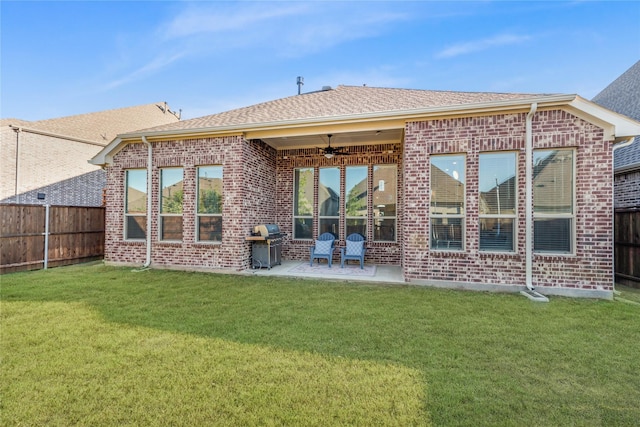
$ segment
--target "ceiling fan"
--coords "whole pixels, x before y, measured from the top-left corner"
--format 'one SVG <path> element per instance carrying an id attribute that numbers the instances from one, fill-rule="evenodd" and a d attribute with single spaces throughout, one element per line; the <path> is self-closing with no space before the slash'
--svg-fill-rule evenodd
<path id="1" fill-rule="evenodd" d="M 328 145 L 326 148 L 322 148 L 318 147 L 319 151 L 320 149 L 324 156 L 325 157 L 329 159 L 330 159 L 335 155 L 347 155 L 350 153 L 345 152 L 342 147 L 332 147 L 331 144 L 331 139 L 333 135 L 332 134 L 328 134 Z"/>

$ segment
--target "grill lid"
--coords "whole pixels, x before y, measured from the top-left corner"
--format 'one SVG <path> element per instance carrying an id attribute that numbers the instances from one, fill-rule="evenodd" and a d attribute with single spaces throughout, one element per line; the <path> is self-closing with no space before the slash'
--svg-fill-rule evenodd
<path id="1" fill-rule="evenodd" d="M 281 234 L 278 224 L 262 224 L 254 227 L 254 234 L 259 235 L 263 237 L 268 237 L 277 236 Z"/>

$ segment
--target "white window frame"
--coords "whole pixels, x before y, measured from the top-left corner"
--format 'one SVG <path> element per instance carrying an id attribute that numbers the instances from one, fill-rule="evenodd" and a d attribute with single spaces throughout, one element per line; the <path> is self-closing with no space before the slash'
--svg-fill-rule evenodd
<path id="1" fill-rule="evenodd" d="M 320 206 L 320 197 L 318 193 L 317 203 L 318 221 L 318 234 L 322 234 L 320 222 L 324 219 L 330 219 L 337 220 L 338 225 L 337 229 L 337 233 L 331 233 L 336 236 L 336 240 L 340 239 L 342 231 L 340 228 L 340 220 L 341 212 L 343 212 L 344 207 L 342 202 L 338 199 L 338 215 L 336 216 L 320 215 L 321 211 Z M 317 190 L 319 193 L 321 174 L 323 169 L 324 170 L 334 169 L 338 171 L 339 180 L 338 191 L 339 198 L 340 196 L 342 186 L 344 185 L 342 173 L 343 167 L 339 166 L 329 166 L 325 167 L 318 168 L 318 183 Z"/>
<path id="2" fill-rule="evenodd" d="M 354 220 L 364 220 L 364 232 L 363 236 L 366 240 L 368 231 L 369 205 L 369 186 L 370 168 L 366 165 L 348 165 L 344 167 L 345 173 L 344 186 L 345 184 L 345 192 L 344 201 L 341 207 L 344 211 L 344 216 L 345 220 L 344 225 L 344 233 L 345 239 L 348 235 L 347 228 L 347 221 L 351 219 Z M 348 198 L 346 184 L 347 186 L 347 171 L 351 168 L 360 168 L 366 170 L 365 178 L 366 182 L 366 191 L 367 193 L 365 202 L 366 206 L 365 211 L 365 215 L 361 216 L 347 216 L 347 206 Z"/>
<path id="3" fill-rule="evenodd" d="M 147 201 L 145 201 L 144 208 L 144 213 L 138 213 L 132 214 L 128 212 L 129 200 L 129 171 L 140 171 L 144 172 L 145 180 L 145 193 L 147 198 L 151 196 L 147 193 L 148 183 L 147 169 L 141 168 L 132 168 L 130 169 L 125 169 L 124 190 L 124 213 L 123 236 L 123 240 L 130 241 L 146 241 L 146 236 L 149 230 L 146 230 L 146 218 L 148 214 L 147 209 Z M 143 217 L 145 220 L 145 224 L 144 237 L 140 238 L 129 238 L 128 235 L 129 231 L 128 228 L 129 218 L 133 217 Z"/>
<path id="4" fill-rule="evenodd" d="M 551 255 L 555 256 L 560 255 L 573 256 L 576 252 L 576 206 L 577 201 L 576 188 L 576 161 L 577 149 L 568 147 L 557 147 L 553 148 L 535 149 L 533 153 L 545 151 L 564 151 L 571 152 L 572 156 L 572 185 L 571 187 L 572 213 L 537 213 L 535 209 L 535 192 L 534 195 L 534 203 L 532 207 L 534 228 L 533 232 L 533 240 L 535 243 L 535 222 L 539 219 L 570 219 L 570 234 L 569 251 L 541 251 L 535 249 L 535 244 L 534 242 L 533 253 L 541 255 Z"/>
<path id="5" fill-rule="evenodd" d="M 373 164 L 370 173 L 374 189 L 378 184 L 375 180 L 375 168 L 385 166 L 385 167 L 392 166 L 395 168 L 395 189 L 396 189 L 394 197 L 395 203 L 395 209 L 396 215 L 390 216 L 376 216 L 375 213 L 376 206 L 375 205 L 375 193 L 372 187 L 372 198 L 374 206 L 371 207 L 373 219 L 372 240 L 376 242 L 397 243 L 398 239 L 398 222 L 397 218 L 398 210 L 398 165 L 391 163 Z M 384 220 L 393 220 L 394 228 L 394 240 L 377 240 L 375 237 L 375 221 L 379 219 Z"/>
<path id="6" fill-rule="evenodd" d="M 159 169 L 159 193 L 158 214 L 159 218 L 158 225 L 158 235 L 159 241 L 166 242 L 181 242 L 184 237 L 184 228 L 185 227 L 181 226 L 181 233 L 182 237 L 179 239 L 168 239 L 164 238 L 163 231 L 163 223 L 165 218 L 176 217 L 183 218 L 183 213 L 163 213 L 163 172 L 170 170 L 182 170 L 183 194 L 184 197 L 184 167 L 164 167 Z M 184 212 L 184 202 L 183 200 L 182 208 L 182 212 Z"/>
<path id="7" fill-rule="evenodd" d="M 196 220 L 195 229 L 196 241 L 199 243 L 220 244 L 222 241 L 222 233 L 224 229 L 222 225 L 220 240 L 201 239 L 200 234 L 200 218 L 219 217 L 222 223 L 222 219 L 224 206 L 224 169 L 222 165 L 216 164 L 212 165 L 200 165 L 196 167 L 196 206 L 195 204 Z M 220 174 L 222 178 L 222 194 L 220 194 L 221 200 L 221 208 L 219 213 L 199 213 L 200 201 L 200 169 L 203 168 L 212 168 L 210 167 L 220 168 Z"/>
<path id="8" fill-rule="evenodd" d="M 466 247 L 466 213 L 467 205 L 466 200 L 467 182 L 467 168 L 468 162 L 466 153 L 448 153 L 444 154 L 431 155 L 429 161 L 429 188 L 430 192 L 429 203 L 429 234 L 430 250 L 437 251 L 441 251 L 464 252 Z M 440 214 L 434 213 L 431 206 L 433 193 L 433 182 L 432 167 L 434 158 L 443 158 L 446 157 L 461 157 L 464 163 L 463 171 L 465 172 L 462 192 L 462 202 L 461 213 L 457 214 Z M 447 246 L 448 247 L 434 247 L 433 242 L 435 239 L 434 220 L 443 220 L 447 219 L 460 219 L 460 248 Z M 450 239 L 450 242 L 455 241 Z"/>
<path id="9" fill-rule="evenodd" d="M 296 189 L 298 184 L 295 177 L 300 175 L 296 175 L 296 171 L 309 170 L 311 171 L 312 185 L 314 193 L 316 192 L 315 187 L 315 180 L 317 176 L 315 169 L 312 167 L 300 167 L 298 168 L 294 168 L 293 172 L 293 199 L 292 214 L 293 222 L 292 227 L 294 240 L 313 240 L 314 209 L 314 201 L 312 196 L 311 205 L 311 215 L 296 215 L 296 204 L 298 201 L 296 193 Z M 311 233 L 310 237 L 301 237 L 296 235 L 296 221 L 299 219 L 311 219 Z M 313 196 L 315 197 L 315 193 Z"/>
<path id="10" fill-rule="evenodd" d="M 478 227 L 479 232 L 478 249 L 482 252 L 514 253 L 517 249 L 516 240 L 518 229 L 518 223 L 517 219 L 518 215 L 518 157 L 519 159 L 518 152 L 512 151 L 489 151 L 479 153 L 478 160 L 478 175 L 480 172 L 482 155 L 497 154 L 512 154 L 514 157 L 514 214 L 479 214 Z M 481 219 L 513 219 L 512 250 L 485 249 L 481 249 L 481 234 L 480 225 Z M 481 192 L 478 187 L 478 202 L 481 202 Z"/>

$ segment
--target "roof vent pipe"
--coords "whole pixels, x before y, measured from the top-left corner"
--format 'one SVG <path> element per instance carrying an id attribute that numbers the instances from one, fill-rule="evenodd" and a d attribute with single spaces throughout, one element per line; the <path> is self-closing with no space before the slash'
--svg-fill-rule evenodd
<path id="1" fill-rule="evenodd" d="M 298 76 L 297 78 L 298 94 L 299 96 L 301 93 L 301 86 L 305 85 L 304 84 L 304 78 L 302 76 Z"/>

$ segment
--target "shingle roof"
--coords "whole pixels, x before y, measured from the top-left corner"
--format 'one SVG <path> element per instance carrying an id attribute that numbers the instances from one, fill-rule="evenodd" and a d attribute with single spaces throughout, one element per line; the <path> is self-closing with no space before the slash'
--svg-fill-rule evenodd
<path id="1" fill-rule="evenodd" d="M 2 119 L 1 125 L 23 126 L 32 129 L 55 134 L 92 141 L 105 145 L 115 138 L 118 134 L 129 132 L 144 128 L 178 122 L 178 118 L 168 110 L 164 103 L 154 103 L 150 104 L 128 107 L 70 116 L 30 122 L 17 119 Z"/>
<path id="2" fill-rule="evenodd" d="M 640 121 L 640 61 L 638 61 L 620 76 L 594 97 L 592 101 L 604 107 L 634 119 Z M 630 146 L 619 149 L 615 153 L 614 168 L 617 169 L 627 168 L 633 165 L 640 165 L 640 137 L 636 137 L 634 141 Z"/>
<path id="3" fill-rule="evenodd" d="M 494 93 L 438 91 L 384 88 L 360 86 L 345 86 L 341 85 L 333 89 L 318 91 L 279 99 L 233 110 L 143 130 L 160 132 L 175 130 L 202 129 L 226 126 L 249 125 L 284 121 L 334 117 L 381 112 L 388 112 L 422 108 L 461 105 L 494 101 L 530 98 L 539 94 Z"/>

